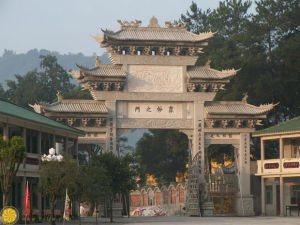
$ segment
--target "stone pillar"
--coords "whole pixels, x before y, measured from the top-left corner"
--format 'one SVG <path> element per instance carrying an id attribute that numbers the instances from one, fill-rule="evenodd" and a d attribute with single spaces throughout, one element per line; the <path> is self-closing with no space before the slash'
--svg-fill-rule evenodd
<path id="1" fill-rule="evenodd" d="M 3 139 L 7 141 L 9 140 L 9 129 L 8 124 L 5 124 L 3 128 Z"/>
<path id="2" fill-rule="evenodd" d="M 262 171 L 260 172 L 263 173 L 263 165 L 265 158 L 265 149 L 264 140 L 261 140 L 261 168 L 258 168 Z"/>
<path id="3" fill-rule="evenodd" d="M 265 196 L 265 185 L 264 178 L 262 175 L 261 180 L 261 207 L 262 213 L 261 211 L 262 216 L 265 216 L 266 212 Z"/>
<path id="4" fill-rule="evenodd" d="M 284 216 L 284 187 L 283 178 L 284 177 L 280 176 L 280 216 Z"/>
<path id="5" fill-rule="evenodd" d="M 108 110 L 108 114 L 107 133 L 106 152 L 112 152 L 115 154 L 119 153 L 118 152 L 117 147 L 117 140 L 116 135 L 117 137 L 116 126 L 117 128 L 116 120 L 116 116 L 117 110 L 116 105 L 116 101 L 106 101 L 105 103 Z"/>
<path id="6" fill-rule="evenodd" d="M 238 216 L 252 216 L 254 215 L 253 204 L 253 197 L 250 193 L 250 134 L 248 133 L 241 133 L 240 136 L 240 145 L 237 163 L 238 169 L 238 181 L 239 191 L 236 195 L 236 211 Z"/>
<path id="7" fill-rule="evenodd" d="M 283 167 L 282 163 L 283 155 L 283 147 L 284 149 L 283 144 L 283 138 L 281 138 L 279 139 L 279 143 L 280 147 L 279 145 L 279 151 L 280 165 L 280 172 L 282 172 L 282 167 Z"/>

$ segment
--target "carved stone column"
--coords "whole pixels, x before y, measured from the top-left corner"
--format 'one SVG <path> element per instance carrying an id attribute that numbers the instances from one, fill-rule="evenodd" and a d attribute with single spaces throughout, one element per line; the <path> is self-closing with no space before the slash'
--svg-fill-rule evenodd
<path id="1" fill-rule="evenodd" d="M 254 214 L 253 203 L 253 197 L 250 193 L 250 134 L 248 133 L 241 133 L 240 136 L 240 146 L 237 155 L 237 157 L 238 181 L 239 191 L 236 195 L 236 212 L 238 216 L 253 216 Z"/>
<path id="2" fill-rule="evenodd" d="M 117 135 L 116 126 L 117 128 L 116 120 L 117 110 L 116 105 L 116 101 L 106 101 L 105 103 L 108 111 L 107 128 L 107 134 L 106 151 L 108 152 L 112 152 L 116 154 L 118 154 L 117 143 Z"/>

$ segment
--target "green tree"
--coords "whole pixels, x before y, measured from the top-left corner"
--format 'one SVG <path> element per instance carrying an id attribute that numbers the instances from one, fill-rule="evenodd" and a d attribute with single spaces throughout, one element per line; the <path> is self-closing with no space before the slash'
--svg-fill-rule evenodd
<path id="1" fill-rule="evenodd" d="M 40 78 L 42 85 L 45 89 L 45 93 L 44 97 L 45 101 L 50 102 L 51 102 L 56 98 L 56 94 L 58 90 L 64 93 L 68 92 L 75 88 L 75 85 L 71 84 L 70 81 L 70 76 L 67 72 L 67 71 L 63 69 L 63 67 L 58 64 L 55 56 L 48 55 L 46 56 L 40 56 L 41 60 L 40 65 L 41 69 Z"/>
<path id="2" fill-rule="evenodd" d="M 4 100 L 5 96 L 5 91 L 1 83 L 0 84 L 0 98 L 3 98 Z"/>
<path id="3" fill-rule="evenodd" d="M 56 94 L 58 90 L 61 91 L 63 96 L 68 99 L 93 99 L 87 90 L 81 90 L 81 87 L 77 87 L 71 83 L 71 78 L 69 74 L 58 64 L 55 56 L 48 55 L 46 56 L 41 56 L 40 68 L 32 71 L 27 72 L 24 76 L 19 75 L 15 75 L 16 79 L 15 81 L 9 79 L 7 82 L 8 89 L 5 92 L 0 86 L 0 97 L 3 96 L 16 104 L 28 107 L 28 104 L 33 104 L 37 102 L 54 102 L 56 99 Z"/>
<path id="4" fill-rule="evenodd" d="M 50 204 L 50 212 L 49 225 L 55 225 L 54 215 L 54 211 L 57 200 L 61 200 L 64 198 L 67 187 L 70 190 L 70 194 L 73 194 L 73 192 L 76 188 L 76 180 L 78 179 L 79 169 L 77 162 L 72 156 L 68 154 L 63 154 L 63 161 L 45 161 L 41 163 L 40 170 L 39 188 L 43 196 L 48 196 Z"/>
<path id="5" fill-rule="evenodd" d="M 0 177 L 1 187 L 3 195 L 3 207 L 8 206 L 10 202 L 10 198 L 11 194 L 13 181 L 19 169 L 19 167 L 21 163 L 26 156 L 25 149 L 25 147 L 23 143 L 23 139 L 21 137 L 17 136 L 12 137 L 10 141 L 5 141 L 1 135 L 0 140 Z"/>
<path id="6" fill-rule="evenodd" d="M 63 93 L 63 97 L 66 99 L 86 99 L 91 100 L 93 99 L 91 95 L 89 90 L 83 90 L 82 87 L 78 86 L 79 87 L 76 87 L 67 92 L 65 92 Z"/>
<path id="7" fill-rule="evenodd" d="M 136 146 L 136 160 L 139 166 L 139 175 L 142 179 L 141 182 L 145 182 L 145 174 L 149 174 L 153 175 L 157 178 L 159 183 L 170 182 L 174 182 L 177 172 L 185 173 L 186 169 L 186 165 L 188 158 L 188 141 L 186 135 L 176 130 L 150 130 L 150 133 L 145 133 L 143 136 L 138 142 Z"/>
<path id="8" fill-rule="evenodd" d="M 129 191 L 135 188 L 136 186 L 135 180 L 136 176 L 134 165 L 133 156 L 128 155 L 121 157 L 117 156 L 111 152 L 107 153 L 104 153 L 93 155 L 91 163 L 91 176 L 95 176 L 99 173 L 97 168 L 102 168 L 105 175 L 104 183 L 100 185 L 101 189 L 99 188 L 94 190 L 100 191 L 106 202 L 109 208 L 110 213 L 109 213 L 111 223 L 113 220 L 113 215 L 112 210 L 113 200 L 117 197 L 123 195 L 128 195 Z"/>

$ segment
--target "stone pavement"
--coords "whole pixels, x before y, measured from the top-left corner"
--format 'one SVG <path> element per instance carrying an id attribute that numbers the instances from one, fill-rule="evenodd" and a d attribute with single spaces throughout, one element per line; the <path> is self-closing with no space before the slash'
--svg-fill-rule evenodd
<path id="1" fill-rule="evenodd" d="M 131 225 L 129 224 L 136 225 L 175 225 L 179 224 L 186 225 L 194 225 L 198 224 L 209 225 L 218 225 L 222 224 L 227 225 L 300 225 L 300 217 L 262 217 L 257 217 L 140 217 L 122 218 L 118 218 L 114 219 L 114 223 L 110 223 L 107 219 L 100 218 L 100 222 L 98 222 L 98 225 Z M 81 225 L 95 225 L 95 218 L 83 218 Z M 66 222 L 65 225 L 77 225 L 79 221 L 72 221 L 70 222 Z M 40 223 L 38 224 L 29 224 L 32 225 L 45 225 L 49 223 Z M 62 225 L 62 223 L 57 223 L 57 225 Z"/>

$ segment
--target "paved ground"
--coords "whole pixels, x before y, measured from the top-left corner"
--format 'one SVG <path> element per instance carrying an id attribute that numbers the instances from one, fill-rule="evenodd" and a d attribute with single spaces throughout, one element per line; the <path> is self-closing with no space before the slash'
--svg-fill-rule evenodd
<path id="1" fill-rule="evenodd" d="M 130 225 L 128 224 L 137 225 L 175 225 L 179 224 L 186 225 L 193 225 L 197 224 L 208 225 L 222 225 L 220 224 L 229 225 L 300 225 L 300 217 L 132 217 L 130 218 L 121 218 L 115 219 L 115 222 L 111 225 Z M 82 220 L 82 225 L 96 225 L 94 218 L 86 218 Z M 98 222 L 98 225 L 107 225 L 111 224 L 105 219 L 100 219 L 101 222 Z M 66 222 L 66 225 L 77 225 L 79 221 L 73 221 L 71 222 Z M 46 225 L 47 223 L 41 223 L 35 225 Z M 57 225 L 61 225 L 63 223 L 57 223 Z"/>

